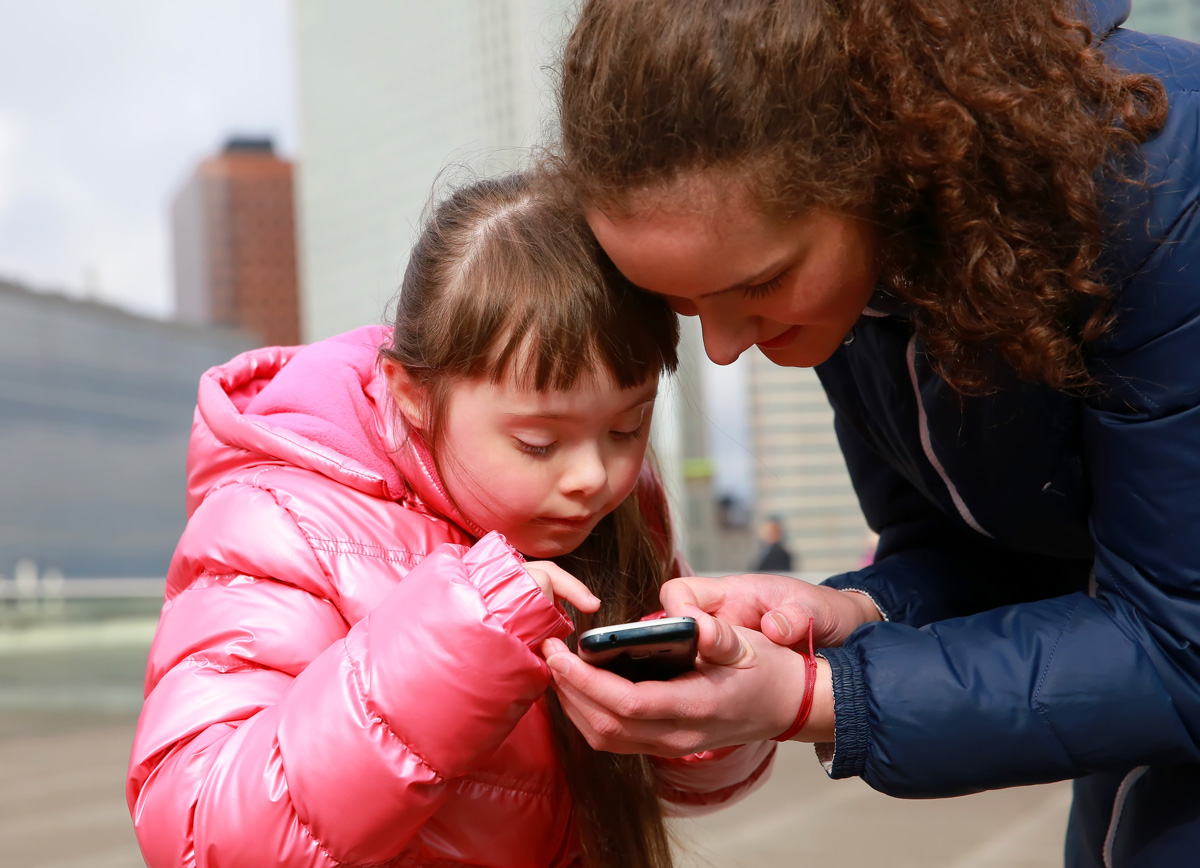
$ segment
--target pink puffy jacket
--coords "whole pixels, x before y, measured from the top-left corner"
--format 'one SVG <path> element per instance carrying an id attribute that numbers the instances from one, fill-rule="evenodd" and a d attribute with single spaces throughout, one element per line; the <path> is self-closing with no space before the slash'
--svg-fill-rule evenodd
<path id="1" fill-rule="evenodd" d="M 188 456 L 188 522 L 170 567 L 164 608 L 149 658 L 145 700 L 131 756 L 126 794 L 143 854 L 150 867 L 391 865 L 566 866 L 578 861 L 567 787 L 553 749 L 543 696 L 550 679 L 536 648 L 548 636 L 566 637 L 572 625 L 544 596 L 503 537 L 467 523 L 447 499 L 428 455 L 398 436 L 375 354 L 388 331 L 368 327 L 304 348 L 272 348 L 249 352 L 203 375 Z M 769 772 L 773 745 L 760 743 L 658 764 L 662 794 L 673 814 L 726 802 L 751 790 Z"/>

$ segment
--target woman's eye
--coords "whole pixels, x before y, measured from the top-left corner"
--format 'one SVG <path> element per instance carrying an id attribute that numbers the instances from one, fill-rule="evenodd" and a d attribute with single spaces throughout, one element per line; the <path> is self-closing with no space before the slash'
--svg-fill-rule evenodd
<path id="1" fill-rule="evenodd" d="M 515 438 L 516 445 L 519 450 L 527 454 L 540 457 L 548 455 L 552 449 L 554 445 L 553 443 L 542 445 L 531 444 Z"/>
<path id="2" fill-rule="evenodd" d="M 785 278 L 786 271 L 769 280 L 759 284 L 746 286 L 741 289 L 745 296 L 751 298 L 758 298 L 769 294 L 779 288 Z"/>

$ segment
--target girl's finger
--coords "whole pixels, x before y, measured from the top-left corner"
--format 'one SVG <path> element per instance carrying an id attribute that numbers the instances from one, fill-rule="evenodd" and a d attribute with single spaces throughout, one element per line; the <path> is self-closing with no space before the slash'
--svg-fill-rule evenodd
<path id="1" fill-rule="evenodd" d="M 552 562 L 538 561 L 526 565 L 526 569 L 536 577 L 535 571 L 545 576 L 549 586 L 549 590 L 555 600 L 565 600 L 582 611 L 591 612 L 596 611 L 600 605 L 600 600 L 579 580 Z"/>

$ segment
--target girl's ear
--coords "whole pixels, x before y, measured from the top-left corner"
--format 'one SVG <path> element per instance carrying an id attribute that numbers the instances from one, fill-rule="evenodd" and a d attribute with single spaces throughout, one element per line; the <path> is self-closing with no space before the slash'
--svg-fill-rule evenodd
<path id="1" fill-rule="evenodd" d="M 390 359 L 384 359 L 382 364 L 391 394 L 404 418 L 413 429 L 420 431 L 425 429 L 425 390 L 418 384 L 412 380 L 402 366 Z"/>

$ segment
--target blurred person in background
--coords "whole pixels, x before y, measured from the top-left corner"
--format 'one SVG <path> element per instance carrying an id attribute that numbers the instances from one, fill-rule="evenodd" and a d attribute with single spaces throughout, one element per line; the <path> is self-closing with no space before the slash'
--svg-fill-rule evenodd
<path id="1" fill-rule="evenodd" d="M 760 549 L 749 568 L 754 572 L 783 573 L 791 572 L 795 569 L 793 555 L 784 543 L 784 535 L 782 523 L 778 517 L 772 516 L 766 518 L 761 524 L 759 530 Z"/>

